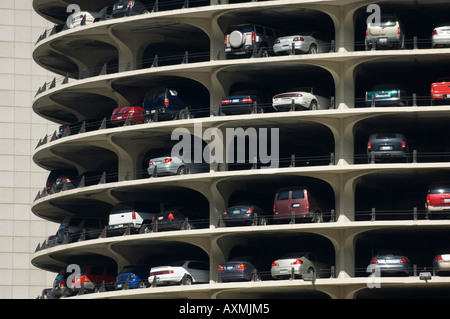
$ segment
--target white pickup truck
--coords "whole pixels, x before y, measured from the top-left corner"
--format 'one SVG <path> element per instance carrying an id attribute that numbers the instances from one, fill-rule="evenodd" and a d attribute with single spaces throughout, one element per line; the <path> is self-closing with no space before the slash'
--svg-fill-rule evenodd
<path id="1" fill-rule="evenodd" d="M 111 212 L 109 216 L 108 228 L 111 230 L 125 229 L 124 228 L 130 227 L 130 229 L 135 231 L 140 229 L 142 225 L 146 224 L 150 224 L 155 214 L 146 212 L 142 212 L 136 211 L 132 209 L 122 209 L 124 210 L 119 210 Z"/>

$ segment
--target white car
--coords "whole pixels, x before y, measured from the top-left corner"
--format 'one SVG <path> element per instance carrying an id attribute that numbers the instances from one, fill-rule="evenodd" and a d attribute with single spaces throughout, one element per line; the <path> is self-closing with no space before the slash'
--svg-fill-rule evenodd
<path id="1" fill-rule="evenodd" d="M 101 10 L 102 11 L 97 12 L 79 11 L 72 14 L 67 18 L 66 23 L 66 27 L 72 29 L 70 28 L 75 28 L 81 26 L 81 24 L 84 18 L 85 18 L 85 22 L 86 24 L 90 24 L 98 21 L 102 19 L 103 16 L 107 9 L 107 7 L 106 7 Z"/>
<path id="2" fill-rule="evenodd" d="M 442 27 L 437 27 L 433 30 L 432 35 L 432 46 L 433 48 L 438 47 L 442 47 L 449 46 L 450 44 L 450 26 L 440 26 Z"/>
<path id="3" fill-rule="evenodd" d="M 295 110 L 300 109 L 318 110 L 319 109 L 330 109 L 330 100 L 324 97 L 310 93 L 306 91 L 293 90 L 275 95 L 272 99 L 272 105 L 274 109 L 278 111 L 285 110 L 292 110 L 292 104 L 294 103 Z"/>
<path id="4" fill-rule="evenodd" d="M 147 279 L 151 285 L 155 280 L 156 285 L 182 284 L 189 285 L 195 283 L 205 283 L 209 282 L 209 264 L 203 261 L 189 260 L 184 260 L 182 261 L 177 261 L 165 266 L 152 267 L 150 271 L 150 275 Z"/>
<path id="5" fill-rule="evenodd" d="M 301 252 L 299 253 L 294 253 L 288 254 L 274 261 L 273 262 L 271 268 L 271 274 L 273 278 L 278 279 L 287 278 L 293 275 L 303 276 L 305 274 L 315 275 L 316 277 L 320 277 L 326 275 L 330 270 L 330 265 L 325 262 L 320 260 L 314 253 L 306 252 Z"/>
<path id="6" fill-rule="evenodd" d="M 294 48 L 296 54 L 299 53 L 308 53 L 310 54 L 323 53 L 327 52 L 327 45 L 328 47 L 328 52 L 330 48 L 330 44 L 327 43 L 316 38 L 312 35 L 292 35 L 276 38 L 274 44 L 273 49 L 276 54 L 288 54 L 292 53 L 292 49 Z"/>

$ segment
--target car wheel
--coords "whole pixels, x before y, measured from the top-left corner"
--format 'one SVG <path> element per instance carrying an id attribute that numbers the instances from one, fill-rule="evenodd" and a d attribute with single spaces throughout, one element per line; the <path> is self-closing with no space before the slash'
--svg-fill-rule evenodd
<path id="1" fill-rule="evenodd" d="M 147 117 L 144 119 L 144 123 L 151 123 L 152 122 L 152 118 L 151 117 Z"/>
<path id="2" fill-rule="evenodd" d="M 312 100 L 309 107 L 310 110 L 317 110 L 318 106 L 318 105 L 316 100 Z"/>
<path id="3" fill-rule="evenodd" d="M 192 285 L 193 283 L 193 281 L 191 276 L 185 275 L 182 280 L 182 284 L 185 285 Z"/>
<path id="4" fill-rule="evenodd" d="M 312 44 L 309 49 L 308 53 L 311 54 L 316 54 L 318 53 L 317 46 L 313 44 Z"/>
<path id="5" fill-rule="evenodd" d="M 147 286 L 145 282 L 141 281 L 138 286 L 138 288 L 147 288 Z"/>
<path id="6" fill-rule="evenodd" d="M 186 167 L 187 166 L 180 166 L 177 171 L 177 175 L 183 175 L 188 173 L 188 171 Z"/>

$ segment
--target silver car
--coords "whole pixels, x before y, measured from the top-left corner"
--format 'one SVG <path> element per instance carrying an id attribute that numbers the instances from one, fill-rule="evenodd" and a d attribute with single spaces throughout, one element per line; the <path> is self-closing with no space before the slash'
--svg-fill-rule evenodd
<path id="1" fill-rule="evenodd" d="M 435 28 L 432 33 L 432 46 L 433 48 L 438 47 L 442 47 L 449 46 L 450 44 L 450 26 L 441 26 Z"/>
<path id="2" fill-rule="evenodd" d="M 433 261 L 433 269 L 437 272 L 435 273 L 444 272 L 450 272 L 450 254 L 448 253 L 443 253 L 445 254 L 441 254 L 437 255 Z"/>
<path id="3" fill-rule="evenodd" d="M 392 274 L 402 273 L 403 274 L 410 275 L 412 272 L 412 265 L 409 259 L 400 252 L 388 251 L 381 251 L 376 254 L 371 260 L 370 264 L 377 267 L 381 273 Z"/>
<path id="4" fill-rule="evenodd" d="M 308 92 L 304 90 L 293 90 L 287 92 L 276 94 L 272 99 L 272 105 L 275 110 L 279 111 L 284 110 L 288 110 L 292 109 L 292 103 L 296 111 L 298 109 L 302 110 L 306 109 L 307 110 L 330 109 L 330 100 L 324 97 Z"/>
<path id="5" fill-rule="evenodd" d="M 149 159 L 149 165 L 147 171 L 151 177 L 156 169 L 157 176 L 164 175 L 181 175 L 189 173 L 189 170 L 187 166 L 181 158 L 174 156 L 175 157 L 169 156 L 160 157 Z"/>
<path id="6" fill-rule="evenodd" d="M 294 35 L 279 37 L 274 41 L 273 49 L 276 54 L 290 54 L 294 50 L 296 54 L 299 53 L 307 53 L 311 54 L 322 53 L 326 52 L 326 48 L 330 46 L 330 45 L 323 41 L 317 38 L 312 35 L 303 35 L 298 34 Z"/>
<path id="7" fill-rule="evenodd" d="M 284 256 L 277 260 L 273 261 L 271 268 L 271 274 L 273 278 L 278 279 L 288 278 L 293 275 L 302 276 L 306 274 L 314 275 L 317 277 L 323 276 L 325 274 L 330 272 L 330 265 L 320 259 L 316 254 L 309 252 L 299 252 L 295 253 L 291 253 Z"/>

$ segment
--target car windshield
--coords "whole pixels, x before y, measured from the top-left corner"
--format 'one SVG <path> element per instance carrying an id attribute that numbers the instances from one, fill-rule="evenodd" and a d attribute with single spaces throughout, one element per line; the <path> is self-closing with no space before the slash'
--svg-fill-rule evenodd
<path id="1" fill-rule="evenodd" d="M 381 133 L 383 134 L 378 134 L 376 135 L 376 139 L 386 139 L 395 138 L 396 136 L 395 134 L 391 133 Z"/>

